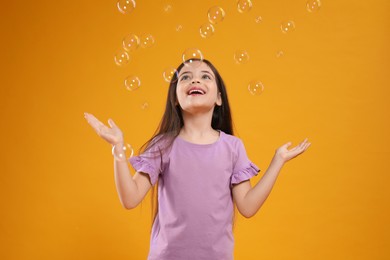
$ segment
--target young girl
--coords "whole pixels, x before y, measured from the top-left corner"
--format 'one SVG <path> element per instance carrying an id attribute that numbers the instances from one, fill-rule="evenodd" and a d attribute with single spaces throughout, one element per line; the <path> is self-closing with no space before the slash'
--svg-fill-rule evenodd
<path id="1" fill-rule="evenodd" d="M 248 159 L 244 146 L 241 140 L 233 135 L 232 123 L 227 93 L 223 80 L 214 66 L 208 60 L 193 60 L 180 65 L 170 84 L 165 112 L 158 129 L 154 135 L 144 146 L 143 152 L 138 156 L 133 156 L 129 160 L 136 172 L 132 178 L 125 158 L 114 157 L 114 166 L 116 186 L 121 203 L 127 209 L 135 208 L 143 199 L 149 190 L 158 182 L 158 211 L 154 219 L 150 243 L 149 260 L 229 260 L 233 259 L 234 240 L 232 230 L 232 221 L 235 204 L 239 212 L 246 218 L 254 216 L 269 195 L 281 169 L 286 162 L 304 152 L 311 145 L 306 139 L 297 146 L 289 150 L 290 141 L 277 149 L 269 167 L 261 180 L 252 188 L 249 179 L 259 173 L 259 168 Z M 98 134 L 113 146 L 113 152 L 120 152 L 124 143 L 123 133 L 111 119 L 107 120 L 110 127 L 106 126 L 92 115 L 85 112 L 85 118 Z"/>

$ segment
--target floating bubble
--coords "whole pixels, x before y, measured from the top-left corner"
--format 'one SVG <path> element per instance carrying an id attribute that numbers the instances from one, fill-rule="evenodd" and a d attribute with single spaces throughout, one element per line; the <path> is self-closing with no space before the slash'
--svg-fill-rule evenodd
<path id="1" fill-rule="evenodd" d="M 308 1 L 307 2 L 306 7 L 309 12 L 315 12 L 319 10 L 321 6 L 321 1 L 319 0 L 310 0 Z"/>
<path id="2" fill-rule="evenodd" d="M 123 66 L 127 64 L 129 62 L 130 58 L 129 54 L 124 50 L 120 50 L 115 54 L 114 59 L 115 63 L 119 66 Z"/>
<path id="3" fill-rule="evenodd" d="M 182 31 L 183 27 L 183 26 L 179 24 L 179 25 L 176 26 L 176 31 L 178 32 Z"/>
<path id="4" fill-rule="evenodd" d="M 182 53 L 182 58 L 183 62 L 186 66 L 193 65 L 194 61 L 199 61 L 197 60 L 203 61 L 203 56 L 202 52 L 198 49 L 194 48 L 187 48 L 183 54 Z M 200 66 L 200 63 L 199 64 Z"/>
<path id="5" fill-rule="evenodd" d="M 243 50 L 237 50 L 234 55 L 234 59 L 236 62 L 236 63 L 240 64 L 244 64 L 248 62 L 249 58 L 249 53 L 248 55 L 247 51 Z"/>
<path id="6" fill-rule="evenodd" d="M 112 150 L 112 154 L 116 160 L 122 161 L 126 161 L 126 159 L 128 159 L 133 156 L 134 151 L 131 145 L 127 143 L 122 143 L 124 144 L 117 144 L 113 146 Z"/>
<path id="7" fill-rule="evenodd" d="M 176 74 L 176 80 L 178 76 L 178 74 L 176 68 L 172 67 L 170 67 L 166 68 L 163 72 L 163 77 L 166 82 L 170 83 L 172 80 L 175 74 Z"/>
<path id="8" fill-rule="evenodd" d="M 280 50 L 276 53 L 276 57 L 279 58 L 283 56 L 284 54 L 284 52 Z"/>
<path id="9" fill-rule="evenodd" d="M 295 23 L 292 21 L 284 21 L 286 22 L 282 22 L 281 27 L 281 29 L 283 33 L 287 33 L 291 32 L 295 30 Z"/>
<path id="10" fill-rule="evenodd" d="M 123 48 L 127 51 L 133 51 L 137 49 L 139 45 L 140 41 L 137 35 L 133 34 L 130 34 L 125 36 L 122 42 Z"/>
<path id="11" fill-rule="evenodd" d="M 252 1 L 250 0 L 238 0 L 237 4 L 237 8 L 240 13 L 250 12 L 249 11 L 251 10 L 252 6 Z"/>
<path id="12" fill-rule="evenodd" d="M 259 95 L 263 92 L 264 88 L 263 84 L 261 84 L 263 83 L 257 80 L 254 80 L 249 83 L 248 88 L 249 92 L 253 95 Z"/>
<path id="13" fill-rule="evenodd" d="M 165 13 L 170 13 L 172 10 L 172 5 L 171 4 L 167 4 L 163 6 L 165 7 L 163 9 Z"/>
<path id="14" fill-rule="evenodd" d="M 150 105 L 146 102 L 144 102 L 141 106 L 142 111 L 143 110 L 146 110 L 149 106 Z"/>
<path id="15" fill-rule="evenodd" d="M 214 26 L 210 23 L 207 23 L 203 24 L 200 28 L 200 33 L 201 37 L 206 38 L 207 38 L 213 35 L 214 33 Z"/>
<path id="16" fill-rule="evenodd" d="M 149 48 L 153 46 L 155 42 L 154 38 L 151 34 L 147 34 L 147 35 L 142 36 L 140 40 L 140 43 L 141 47 L 145 48 Z"/>
<path id="17" fill-rule="evenodd" d="M 225 16 L 225 12 L 222 8 L 218 6 L 213 6 L 215 7 L 211 7 L 208 11 L 208 19 L 212 24 L 216 24 L 223 21 Z"/>
<path id="18" fill-rule="evenodd" d="M 257 23 L 261 23 L 263 20 L 261 16 L 257 16 L 255 19 L 256 24 Z"/>
<path id="19" fill-rule="evenodd" d="M 135 0 L 118 0 L 117 5 L 118 10 L 122 13 L 125 14 L 131 13 L 135 8 L 136 7 L 136 3 Z"/>
<path id="20" fill-rule="evenodd" d="M 133 91 L 139 88 L 141 84 L 141 83 L 140 79 L 136 76 L 130 76 L 126 78 L 124 83 L 127 90 L 132 91 Z"/>

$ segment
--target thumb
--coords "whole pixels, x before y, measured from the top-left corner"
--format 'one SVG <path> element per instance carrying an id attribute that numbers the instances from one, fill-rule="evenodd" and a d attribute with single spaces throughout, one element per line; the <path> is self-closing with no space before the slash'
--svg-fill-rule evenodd
<path id="1" fill-rule="evenodd" d="M 292 143 L 291 142 L 288 142 L 284 145 L 287 149 Z"/>

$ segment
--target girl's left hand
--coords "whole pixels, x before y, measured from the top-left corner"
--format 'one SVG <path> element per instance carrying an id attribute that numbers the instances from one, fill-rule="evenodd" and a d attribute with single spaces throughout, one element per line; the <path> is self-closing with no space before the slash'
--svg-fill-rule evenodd
<path id="1" fill-rule="evenodd" d="M 294 158 L 308 149 L 308 147 L 312 144 L 306 141 L 309 139 L 305 138 L 301 143 L 290 150 L 286 149 L 291 145 L 291 142 L 289 142 L 280 147 L 276 150 L 275 157 L 278 159 L 282 160 L 283 162 L 284 163 Z"/>

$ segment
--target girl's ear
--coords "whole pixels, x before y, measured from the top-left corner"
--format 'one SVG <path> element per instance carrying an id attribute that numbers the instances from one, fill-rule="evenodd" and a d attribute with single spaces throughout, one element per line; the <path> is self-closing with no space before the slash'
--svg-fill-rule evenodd
<path id="1" fill-rule="evenodd" d="M 222 101 L 221 92 L 218 92 L 218 97 L 217 98 L 216 105 L 221 106 L 222 105 Z"/>

